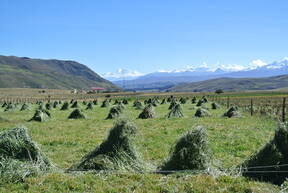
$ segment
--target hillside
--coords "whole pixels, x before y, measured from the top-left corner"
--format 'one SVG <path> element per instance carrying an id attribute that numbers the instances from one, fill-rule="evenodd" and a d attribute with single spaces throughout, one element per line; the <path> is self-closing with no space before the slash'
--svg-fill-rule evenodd
<path id="1" fill-rule="evenodd" d="M 203 81 L 199 82 L 183 84 L 173 87 L 168 91 L 183 92 L 193 92 L 214 91 L 217 89 L 221 89 L 225 91 L 233 91 L 256 90 L 268 90 L 279 89 L 287 87 L 288 83 L 288 75 L 283 75 L 279 76 L 264 78 L 220 78 Z"/>
<path id="2" fill-rule="evenodd" d="M 91 87 L 102 87 L 113 90 L 119 90 L 119 88 L 101 77 L 90 69 L 84 65 L 74 61 L 69 61 L 50 59 L 52 60 L 35 59 L 31 59 L 26 57 L 4 56 L 0 56 L 0 88 L 38 88 L 61 89 L 88 89 Z"/>

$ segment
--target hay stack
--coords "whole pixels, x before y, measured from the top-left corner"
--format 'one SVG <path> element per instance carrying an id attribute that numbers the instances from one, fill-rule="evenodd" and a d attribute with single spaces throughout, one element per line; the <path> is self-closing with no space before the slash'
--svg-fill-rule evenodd
<path id="1" fill-rule="evenodd" d="M 41 151 L 37 144 L 34 143 L 28 133 L 27 129 L 22 127 L 14 128 L 0 133 L 0 175 L 1 179 L 7 182 L 18 182 L 23 181 L 26 177 L 40 173 L 46 171 L 52 167 L 52 165 L 45 155 Z"/>
<path id="2" fill-rule="evenodd" d="M 134 145 L 134 137 L 136 133 L 137 129 L 135 125 L 129 121 L 123 120 L 118 120 L 112 129 L 111 129 L 107 139 L 100 144 L 100 145 L 91 152 L 85 156 L 83 158 L 80 163 L 70 169 L 71 170 L 106 170 L 110 171 L 116 170 L 137 171 L 141 172 L 147 169 L 146 164 L 142 160 L 137 151 Z"/>
<path id="3" fill-rule="evenodd" d="M 51 117 L 50 113 L 46 110 L 41 110 L 37 109 L 33 116 L 29 121 L 32 121 L 43 122 L 47 120 Z"/>
<path id="4" fill-rule="evenodd" d="M 240 167 L 242 171 L 243 176 L 262 181 L 269 182 L 279 185 L 283 183 L 288 177 L 288 172 L 280 172 L 283 171 L 288 171 L 288 132 L 287 125 L 282 124 L 275 132 L 274 138 L 260 149 L 259 151 L 254 154 L 243 163 Z"/>
<path id="5" fill-rule="evenodd" d="M 15 110 L 17 107 L 16 105 L 10 102 L 6 107 L 4 110 L 4 112 L 11 111 Z"/>
<path id="6" fill-rule="evenodd" d="M 194 96 L 191 101 L 193 103 L 191 104 L 196 104 L 197 102 L 197 98 Z"/>
<path id="7" fill-rule="evenodd" d="M 108 116 L 107 115 L 106 119 L 114 119 L 119 117 L 121 113 L 121 111 L 119 107 L 120 106 L 113 106 L 110 110 Z"/>
<path id="8" fill-rule="evenodd" d="M 109 106 L 109 101 L 110 100 L 106 99 L 102 102 L 101 108 L 104 108 Z"/>
<path id="9" fill-rule="evenodd" d="M 115 99 L 114 104 L 115 105 L 119 104 L 119 103 L 118 99 Z"/>
<path id="10" fill-rule="evenodd" d="M 39 103 L 38 107 L 36 108 L 39 110 L 46 110 L 45 104 L 43 103 Z"/>
<path id="11" fill-rule="evenodd" d="M 211 161 L 211 152 L 208 146 L 207 134 L 205 129 L 201 127 L 198 127 L 194 130 L 190 130 L 178 140 L 175 146 L 171 152 L 170 157 L 161 167 L 160 165 L 160 170 L 164 171 L 179 170 L 207 170 L 210 165 Z"/>
<path id="12" fill-rule="evenodd" d="M 77 101 L 73 102 L 73 104 L 71 106 L 71 108 L 79 108 L 78 101 Z"/>
<path id="13" fill-rule="evenodd" d="M 169 107 L 167 108 L 170 110 L 174 108 L 174 106 L 178 103 L 174 100 L 172 100 Z"/>
<path id="14" fill-rule="evenodd" d="M 138 118 L 144 119 L 153 118 L 155 117 L 155 113 L 154 108 L 152 104 L 148 104 L 139 115 Z"/>
<path id="15" fill-rule="evenodd" d="M 181 106 L 180 104 L 176 104 L 167 115 L 166 117 L 169 118 L 177 118 L 184 117 L 183 111 Z"/>
<path id="16" fill-rule="evenodd" d="M 227 118 L 237 117 L 241 117 L 241 113 L 238 111 L 238 107 L 234 106 L 232 107 L 225 113 L 224 112 L 224 116 L 229 117 Z"/>
<path id="17" fill-rule="evenodd" d="M 185 98 L 181 97 L 179 101 L 181 104 L 186 104 L 187 100 L 187 98 Z"/>
<path id="18" fill-rule="evenodd" d="M 53 104 L 53 108 L 57 108 L 57 107 L 59 103 L 58 101 L 54 101 Z"/>
<path id="19" fill-rule="evenodd" d="M 129 103 L 127 99 L 123 99 L 122 102 L 124 105 L 128 105 Z"/>
<path id="20" fill-rule="evenodd" d="M 205 100 L 200 99 L 197 103 L 196 106 L 198 107 L 202 106 L 202 104 L 206 103 L 203 101 Z"/>
<path id="21" fill-rule="evenodd" d="M 141 110 L 142 108 L 143 110 L 143 106 L 141 102 L 139 101 L 135 101 L 133 107 L 134 105 L 135 109 Z"/>
<path id="22" fill-rule="evenodd" d="M 31 109 L 30 108 L 30 106 L 25 103 L 21 106 L 20 111 L 23 111 Z"/>
<path id="23" fill-rule="evenodd" d="M 4 102 L 1 107 L 4 108 L 9 104 L 6 102 Z"/>
<path id="24" fill-rule="evenodd" d="M 94 101 L 93 99 L 93 104 L 96 105 L 98 105 L 98 100 L 96 98 Z"/>
<path id="25" fill-rule="evenodd" d="M 47 110 L 51 110 L 52 109 L 52 105 L 49 101 L 48 103 L 46 103 L 45 107 Z"/>
<path id="26" fill-rule="evenodd" d="M 60 110 L 63 110 L 61 111 L 69 109 L 69 104 L 66 100 L 66 102 L 64 102 Z"/>
<path id="27" fill-rule="evenodd" d="M 208 100 L 205 95 L 204 97 L 203 95 L 202 100 L 203 100 L 205 104 L 206 102 L 207 104 Z"/>
<path id="28" fill-rule="evenodd" d="M 68 119 L 86 119 L 86 117 L 84 113 L 79 109 L 76 109 L 72 111 L 68 117 Z"/>
<path id="29" fill-rule="evenodd" d="M 91 102 L 90 101 L 87 105 L 86 110 L 93 110 L 93 103 Z"/>
<path id="30" fill-rule="evenodd" d="M 214 102 L 211 104 L 211 108 L 214 110 L 221 108 L 220 107 L 220 105 Z"/>
<path id="31" fill-rule="evenodd" d="M 206 117 L 211 116 L 211 113 L 207 110 L 203 108 L 199 108 L 196 110 L 195 117 Z"/>
<path id="32" fill-rule="evenodd" d="M 161 102 L 161 104 L 166 104 L 167 103 L 166 98 L 163 98 Z"/>

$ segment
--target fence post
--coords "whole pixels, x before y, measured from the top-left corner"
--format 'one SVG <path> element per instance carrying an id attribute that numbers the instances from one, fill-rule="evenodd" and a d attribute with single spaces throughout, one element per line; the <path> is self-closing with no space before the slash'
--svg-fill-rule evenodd
<path id="1" fill-rule="evenodd" d="M 283 100 L 282 113 L 282 122 L 285 122 L 285 118 L 286 112 L 285 113 L 286 109 L 286 97 L 284 97 Z"/>
<path id="2" fill-rule="evenodd" d="M 253 115 L 253 99 L 251 99 L 250 106 L 250 113 L 252 117 Z"/>

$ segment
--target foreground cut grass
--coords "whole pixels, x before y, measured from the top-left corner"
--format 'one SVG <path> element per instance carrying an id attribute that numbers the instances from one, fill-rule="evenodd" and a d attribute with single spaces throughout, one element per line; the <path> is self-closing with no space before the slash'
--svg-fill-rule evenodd
<path id="1" fill-rule="evenodd" d="M 23 112 L 17 110 L 13 112 L 4 112 L 0 109 L 0 116 L 9 120 L 11 122 L 0 122 L 0 129 L 4 130 L 19 125 L 23 125 L 29 128 L 34 141 L 41 145 L 43 151 L 57 167 L 57 171 L 41 176 L 27 178 L 24 183 L 14 184 L 1 184 L 0 188 L 1 192 L 91 192 L 198 192 L 278 192 L 280 188 L 270 184 L 251 181 L 242 177 L 221 176 L 216 178 L 202 174 L 197 175 L 183 174 L 166 175 L 150 174 L 124 173 L 97 174 L 92 172 L 80 173 L 64 173 L 65 169 L 78 162 L 84 155 L 92 150 L 104 140 L 113 124 L 114 120 L 104 120 L 108 114 L 109 108 L 100 108 L 100 104 L 91 111 L 85 111 L 85 105 L 81 106 L 88 118 L 84 120 L 68 120 L 67 118 L 72 109 L 65 111 L 51 110 L 52 119 L 44 123 L 26 122 L 33 116 L 34 110 Z M 188 130 L 201 124 L 208 130 L 209 143 L 215 159 L 214 164 L 224 171 L 243 162 L 249 156 L 267 142 L 272 137 L 278 122 L 266 117 L 251 117 L 246 113 L 243 117 L 230 119 L 222 117 L 226 109 L 212 110 L 212 117 L 204 118 L 193 118 L 196 108 L 189 102 L 183 106 L 185 118 L 166 119 L 165 116 L 168 112 L 168 104 L 156 106 L 156 118 L 145 120 L 136 118 L 141 111 L 133 109 L 131 101 L 124 111 L 125 115 L 137 125 L 139 131 L 136 142 L 139 151 L 143 155 L 143 159 L 157 167 L 168 157 L 170 149 L 177 139 Z"/>

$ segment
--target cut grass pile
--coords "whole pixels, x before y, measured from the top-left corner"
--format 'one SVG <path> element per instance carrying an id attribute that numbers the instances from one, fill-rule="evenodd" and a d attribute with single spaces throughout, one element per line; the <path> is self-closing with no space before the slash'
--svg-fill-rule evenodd
<path id="1" fill-rule="evenodd" d="M 51 163 L 41 151 L 35 142 L 34 143 L 28 133 L 27 129 L 23 127 L 17 127 L 0 133 L 0 182 L 18 182 L 22 181 L 29 176 L 38 174 L 42 172 L 46 171 L 52 167 Z"/>
<path id="2" fill-rule="evenodd" d="M 79 164 L 71 168 L 70 170 L 85 170 L 83 171 L 92 170 L 100 170 L 113 171 L 117 170 L 128 171 L 133 171 L 142 172 L 148 170 L 148 166 L 141 158 L 138 153 L 136 149 L 133 141 L 137 130 L 136 126 L 132 123 L 126 120 L 118 120 L 114 126 L 110 131 L 107 139 L 101 143 L 98 147 L 91 152 L 86 155 Z"/>

